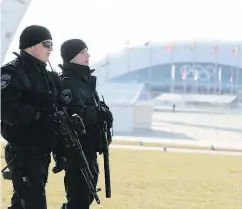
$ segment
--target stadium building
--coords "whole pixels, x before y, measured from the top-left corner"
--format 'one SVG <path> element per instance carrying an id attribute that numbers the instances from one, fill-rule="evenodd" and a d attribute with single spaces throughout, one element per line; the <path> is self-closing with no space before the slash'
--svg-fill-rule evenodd
<path id="1" fill-rule="evenodd" d="M 161 44 L 157 44 L 150 42 L 144 43 L 144 46 L 134 47 L 127 45 L 120 53 L 112 55 L 108 55 L 106 59 L 96 63 L 95 67 L 98 75 L 101 79 L 109 82 L 122 83 L 142 83 L 148 85 L 152 93 L 158 94 L 166 92 L 179 93 L 214 94 L 225 94 L 238 95 L 242 89 L 242 42 L 208 41 L 198 41 L 194 42 L 178 42 Z"/>

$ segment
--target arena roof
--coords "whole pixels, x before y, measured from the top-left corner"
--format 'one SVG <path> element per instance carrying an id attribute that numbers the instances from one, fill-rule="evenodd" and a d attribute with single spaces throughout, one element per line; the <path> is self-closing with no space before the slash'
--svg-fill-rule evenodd
<path id="1" fill-rule="evenodd" d="M 145 68 L 148 68 L 152 66 L 162 65 L 176 63 L 210 63 L 214 65 L 218 64 L 230 66 L 234 68 L 242 68 L 242 42 L 238 42 L 209 40 L 201 40 L 195 42 L 191 40 L 190 42 L 181 42 L 167 43 L 161 44 L 149 42 L 141 46 L 135 47 L 128 47 L 128 46 L 118 53 L 116 54 L 108 55 L 106 60 L 103 60 L 95 64 L 96 72 L 100 79 L 105 80 L 103 79 L 112 78 L 134 71 Z"/>

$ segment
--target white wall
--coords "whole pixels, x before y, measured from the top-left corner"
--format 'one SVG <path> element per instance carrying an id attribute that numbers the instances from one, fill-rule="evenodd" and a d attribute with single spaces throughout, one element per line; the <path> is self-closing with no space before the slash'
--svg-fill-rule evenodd
<path id="1" fill-rule="evenodd" d="M 154 99 L 154 100 L 159 101 L 163 101 L 178 102 L 182 103 L 191 102 L 212 103 L 227 104 L 231 103 L 234 99 L 235 101 L 236 96 L 230 95 L 208 95 L 190 94 L 184 94 L 186 95 L 180 94 L 161 94 L 161 95 Z"/>

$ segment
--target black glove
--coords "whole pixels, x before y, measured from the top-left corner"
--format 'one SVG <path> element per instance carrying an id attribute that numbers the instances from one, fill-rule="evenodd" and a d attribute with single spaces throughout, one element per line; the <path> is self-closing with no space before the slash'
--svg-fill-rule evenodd
<path id="1" fill-rule="evenodd" d="M 65 153 L 66 145 L 66 141 L 61 138 L 58 140 L 58 144 L 54 147 L 52 152 L 53 158 L 55 162 L 55 166 L 52 169 L 53 173 L 58 173 L 62 171 L 62 170 L 66 168 L 67 160 Z"/>
<path id="2" fill-rule="evenodd" d="M 52 172 L 55 173 L 55 174 L 60 172 L 66 168 L 67 160 L 65 157 L 60 157 L 55 160 L 55 165 L 52 169 Z"/>
<path id="3" fill-rule="evenodd" d="M 113 120 L 113 116 L 110 110 L 106 108 L 101 106 L 101 116 L 104 121 L 108 121 L 107 122 L 112 124 Z"/>
<path id="4" fill-rule="evenodd" d="M 106 109 L 110 110 L 109 109 L 109 108 L 106 104 L 105 102 L 101 101 L 100 102 L 100 106 L 105 108 Z"/>
<path id="5" fill-rule="evenodd" d="M 85 128 L 83 121 L 83 119 L 79 116 L 77 114 L 73 114 L 71 118 L 72 124 L 74 129 L 77 133 L 79 135 L 84 135 L 86 133 Z"/>
<path id="6" fill-rule="evenodd" d="M 107 119 L 106 117 L 107 120 L 106 121 L 110 124 L 114 123 L 113 122 L 113 117 L 112 112 L 111 112 L 109 107 L 107 106 L 105 102 L 101 101 L 100 102 L 101 109 L 105 112 L 107 112 Z M 108 128 L 110 128 L 113 126 L 111 125 L 112 126 Z"/>

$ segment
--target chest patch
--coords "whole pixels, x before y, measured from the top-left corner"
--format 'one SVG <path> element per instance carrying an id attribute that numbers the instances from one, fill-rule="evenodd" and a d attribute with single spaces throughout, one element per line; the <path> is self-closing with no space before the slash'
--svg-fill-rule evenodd
<path id="1" fill-rule="evenodd" d="M 64 101 L 68 104 L 71 102 L 72 98 L 72 93 L 70 89 L 64 89 L 61 94 Z"/>

